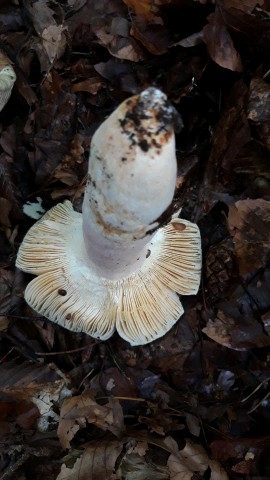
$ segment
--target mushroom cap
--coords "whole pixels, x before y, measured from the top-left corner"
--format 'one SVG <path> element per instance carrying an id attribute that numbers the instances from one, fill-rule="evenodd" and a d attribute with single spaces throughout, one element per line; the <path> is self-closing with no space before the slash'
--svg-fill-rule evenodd
<path id="1" fill-rule="evenodd" d="M 146 344 L 164 335 L 174 324 L 183 313 L 183 308 L 177 293 L 184 295 L 197 294 L 200 282 L 201 258 L 201 245 L 199 229 L 196 225 L 188 221 L 174 218 L 167 226 L 158 230 L 148 244 L 144 262 L 129 276 L 116 280 L 109 280 L 100 276 L 94 263 L 87 258 L 82 233 L 82 215 L 73 209 L 71 202 L 67 201 L 62 204 L 58 204 L 45 214 L 27 233 L 18 253 L 16 266 L 26 272 L 37 275 L 28 285 L 25 292 L 25 299 L 33 309 L 50 320 L 72 331 L 84 332 L 98 339 L 105 340 L 111 337 L 115 330 L 132 345 Z"/>
<path id="2" fill-rule="evenodd" d="M 4 108 L 11 94 L 13 86 L 16 80 L 16 75 L 13 67 L 9 59 L 0 51 L 0 112 Z"/>

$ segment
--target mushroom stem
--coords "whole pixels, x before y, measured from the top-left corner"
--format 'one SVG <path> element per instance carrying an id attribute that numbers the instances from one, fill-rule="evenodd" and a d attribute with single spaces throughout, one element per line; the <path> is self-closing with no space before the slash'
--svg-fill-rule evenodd
<path id="1" fill-rule="evenodd" d="M 201 246 L 199 228 L 186 220 L 174 218 L 165 227 L 159 228 L 159 218 L 172 201 L 176 180 L 175 140 L 173 127 L 175 114 L 165 95 L 154 87 L 149 89 L 123 102 L 97 130 L 92 140 L 87 184 L 84 198 L 82 214 L 74 211 L 70 201 L 57 205 L 44 215 L 28 232 L 18 252 L 17 266 L 27 272 L 37 275 L 26 288 L 25 299 L 37 312 L 71 330 L 85 332 L 96 338 L 106 340 L 117 330 L 120 335 L 133 345 L 145 344 L 164 335 L 184 312 L 178 294 L 185 295 L 196 294 L 199 288 L 201 264 Z"/>
<path id="2" fill-rule="evenodd" d="M 175 140 L 173 127 L 175 114 L 173 108 L 163 93 L 155 88 L 150 88 L 123 102 L 97 130 L 92 140 L 87 183 L 83 205 L 83 229 L 87 255 L 96 266 L 100 275 L 110 279 L 118 279 L 131 274 L 141 266 L 147 253 L 146 246 L 159 226 L 158 219 L 170 204 L 175 190 L 176 174 Z"/>

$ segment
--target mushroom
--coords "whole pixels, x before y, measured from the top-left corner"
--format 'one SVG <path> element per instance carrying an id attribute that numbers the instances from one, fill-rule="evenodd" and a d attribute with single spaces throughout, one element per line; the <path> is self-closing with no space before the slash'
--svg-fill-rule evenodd
<path id="1" fill-rule="evenodd" d="M 26 234 L 17 256 L 17 266 L 24 271 L 38 276 L 28 284 L 25 293 L 26 302 L 38 313 L 72 331 L 84 332 L 96 338 L 106 340 L 116 331 L 132 345 L 146 344 L 164 335 L 175 323 L 184 312 L 178 295 L 196 294 L 199 288 L 201 264 L 201 245 L 199 229 L 196 225 L 184 219 L 174 218 L 165 226 L 160 228 L 160 217 L 172 202 L 176 180 L 175 136 L 173 130 L 175 111 L 160 90 L 151 87 L 126 100 L 100 125 L 92 139 L 87 182 L 83 204 L 82 213 L 75 212 L 69 200 L 57 205 L 47 212 Z"/>
<path id="2" fill-rule="evenodd" d="M 16 80 L 16 75 L 14 70 L 8 57 L 1 52 L 0 53 L 0 112 L 4 108 L 10 97 L 12 90 L 14 84 Z"/>

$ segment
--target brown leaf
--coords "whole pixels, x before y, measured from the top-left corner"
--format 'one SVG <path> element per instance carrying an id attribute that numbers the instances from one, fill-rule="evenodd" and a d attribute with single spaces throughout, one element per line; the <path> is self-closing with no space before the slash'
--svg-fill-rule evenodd
<path id="1" fill-rule="evenodd" d="M 241 10 L 246 13 L 251 13 L 257 5 L 261 6 L 264 4 L 264 0 L 225 0 L 224 5 L 226 9 L 233 8 L 240 10 Z"/>
<path id="2" fill-rule="evenodd" d="M 270 438 L 267 436 L 232 439 L 220 440 L 216 440 L 211 443 L 211 452 L 215 459 L 219 461 L 225 461 L 230 460 L 230 462 L 238 460 L 238 463 L 231 468 L 235 472 L 253 476 L 250 478 L 257 478 L 252 475 L 260 475 L 261 473 L 261 459 L 268 457 L 268 452 L 270 444 Z"/>
<path id="3" fill-rule="evenodd" d="M 219 465 L 217 461 L 209 459 L 209 458 L 201 445 L 196 444 L 189 440 L 187 440 L 184 449 L 178 451 L 178 444 L 169 436 L 165 441 L 171 448 L 175 449 L 176 453 L 171 455 L 168 459 L 168 466 L 172 480 L 191 480 L 194 478 L 194 474 L 198 474 L 203 475 L 209 467 L 211 470 L 210 480 L 228 480 L 228 477 L 224 469 Z"/>
<path id="4" fill-rule="evenodd" d="M 241 351 L 247 350 L 251 348 L 261 348 L 270 345 L 270 340 L 263 330 L 261 325 L 249 310 L 247 314 L 240 312 L 238 308 L 231 302 L 224 302 L 218 311 L 215 319 L 209 319 L 206 326 L 202 331 L 210 338 L 216 342 L 226 347 Z"/>
<path id="5" fill-rule="evenodd" d="M 11 225 L 9 217 L 9 215 L 12 209 L 12 203 L 8 200 L 6 198 L 0 197 L 0 224 L 10 227 Z"/>
<path id="6" fill-rule="evenodd" d="M 80 82 L 75 83 L 72 87 L 72 91 L 74 92 L 85 91 L 91 94 L 97 94 L 98 91 L 106 86 L 105 82 L 103 81 L 98 77 L 94 77 L 86 79 Z"/>
<path id="7" fill-rule="evenodd" d="M 128 397 L 132 397 L 137 398 L 138 392 L 136 382 L 134 377 L 127 371 L 125 376 L 119 369 L 115 367 L 110 368 L 105 370 L 101 372 L 99 381 L 101 385 L 105 392 L 109 395 Z"/>
<path id="8" fill-rule="evenodd" d="M 228 217 L 228 225 L 234 244 L 237 257 L 240 275 L 244 275 L 257 269 L 265 266 L 269 258 L 270 228 L 270 202 L 262 199 L 248 199 L 246 200 L 241 200 L 230 206 Z"/>
<path id="9" fill-rule="evenodd" d="M 261 141 L 269 151 L 270 149 L 270 89 L 269 84 L 262 79 L 256 77 L 251 80 L 249 91 L 248 113 L 248 117 L 253 123 L 256 127 L 257 133 Z M 269 170 L 269 162 L 267 162 L 267 166 Z"/>
<path id="10" fill-rule="evenodd" d="M 51 64 L 62 56 L 65 50 L 66 46 L 66 28 L 62 25 L 50 25 L 43 29 L 41 37 L 43 42 L 44 48 L 48 56 L 49 60 Z"/>
<path id="11" fill-rule="evenodd" d="M 217 192 L 222 191 L 230 191 L 232 180 L 234 176 L 239 153 L 244 146 L 251 140 L 251 134 L 246 115 L 246 99 L 248 90 L 243 80 L 235 83 L 223 108 L 223 112 L 213 132 L 211 152 L 207 163 L 203 180 L 198 197 L 201 199 L 201 209 L 208 212 L 217 200 Z M 198 208 L 197 219 L 201 214 Z"/>
<path id="12" fill-rule="evenodd" d="M 266 121 L 270 119 L 270 86 L 263 79 L 255 77 L 251 81 L 249 89 L 248 114 L 248 118 L 254 122 L 254 123 L 258 123 Z"/>
<path id="13" fill-rule="evenodd" d="M 161 55 L 167 52 L 169 46 L 170 40 L 170 36 L 168 31 L 165 27 L 162 18 L 152 15 L 145 16 L 141 15 L 135 17 L 132 23 L 131 32 L 130 32 L 135 38 L 141 42 L 148 51 L 154 55 Z"/>
<path id="14" fill-rule="evenodd" d="M 152 8 L 152 0 L 142 0 L 138 2 L 137 0 L 123 0 L 125 4 L 132 8 L 137 15 L 146 15 L 150 13 Z"/>
<path id="15" fill-rule="evenodd" d="M 38 57 L 41 63 L 42 70 L 48 70 L 51 64 L 62 56 L 66 47 L 67 35 L 66 37 L 67 27 L 62 24 L 57 24 L 55 17 L 55 11 L 49 7 L 49 2 L 46 0 L 38 0 L 33 3 L 28 0 L 26 0 L 25 5 L 32 19 L 34 27 L 41 40 L 43 49 L 47 56 L 48 60 L 48 64 L 46 66 L 46 58 L 42 62 L 42 57 Z M 36 50 L 38 51 L 39 47 L 36 43 Z"/>
<path id="16" fill-rule="evenodd" d="M 223 18 L 218 9 L 214 14 L 211 14 L 208 18 L 208 25 L 205 26 L 203 30 L 204 35 L 204 39 L 208 49 L 208 52 L 213 61 L 222 67 L 235 71 L 241 72 L 243 68 L 240 56 L 234 47 L 233 42 L 229 33 L 224 23 Z"/>
<path id="17" fill-rule="evenodd" d="M 93 399 L 93 395 L 90 391 L 86 391 L 81 395 L 65 399 L 61 408 L 59 425 L 58 430 L 58 435 L 63 448 L 70 448 L 70 442 L 81 426 L 85 426 L 87 423 L 92 424 L 103 430 L 108 430 L 117 435 L 124 431 L 123 413 L 119 403 L 116 399 L 110 399 L 110 402 L 105 405 L 100 405 Z"/>
<path id="18" fill-rule="evenodd" d="M 95 34 L 108 49 L 111 54 L 115 57 L 124 60 L 128 60 L 134 62 L 138 62 L 144 60 L 145 56 L 136 41 L 131 38 L 122 37 L 118 35 L 109 34 L 102 28 L 94 28 Z"/>
<path id="19" fill-rule="evenodd" d="M 121 460 L 119 467 L 116 472 L 117 478 L 123 478 L 131 480 L 168 480 L 168 467 L 160 465 L 153 461 L 149 460 L 149 445 L 145 442 L 136 442 L 135 440 L 131 440 L 127 445 L 127 448 L 125 453 Z"/>
<path id="20" fill-rule="evenodd" d="M 14 63 L 6 56 L 8 55 L 4 54 L 1 50 L 0 53 L 0 69 L 1 71 L 3 67 L 7 65 L 11 65 Z"/>
<path id="21" fill-rule="evenodd" d="M 91 444 L 89 443 L 84 446 L 84 450 L 82 454 L 75 462 L 70 469 L 65 463 L 62 464 L 61 471 L 55 480 L 111 480 L 115 479 L 113 474 L 116 461 L 122 450 L 123 446 L 123 442 L 115 440 L 111 441 L 97 442 Z M 73 458 L 75 459 L 78 454 L 77 451 Z M 69 457 L 72 456 L 72 451 Z"/>
<path id="22" fill-rule="evenodd" d="M 63 387 L 63 381 L 53 369 L 46 365 L 36 365 L 26 362 L 18 364 L 12 361 L 13 362 L 6 362 L 0 366 L 0 391 L 9 397 L 14 399 L 29 400 L 36 395 L 42 395 L 43 390 L 45 395 L 45 391 L 47 388 L 47 397 L 49 394 L 49 390 L 56 392 Z"/>

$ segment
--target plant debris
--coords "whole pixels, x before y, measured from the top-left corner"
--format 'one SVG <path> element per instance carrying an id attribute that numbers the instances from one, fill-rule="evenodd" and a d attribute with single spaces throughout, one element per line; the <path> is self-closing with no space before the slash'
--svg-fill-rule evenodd
<path id="1" fill-rule="evenodd" d="M 212 479 L 253 480 L 269 478 L 270 418 L 270 166 L 269 161 L 270 101 L 269 0 L 100 0 L 66 0 L 62 2 L 47 0 L 14 0 L 0 4 L 0 30 L 1 52 L 15 71 L 17 78 L 7 103 L 0 113 L 0 431 L 1 438 L 0 475 L 3 480 L 45 479 L 171 480 Z M 176 136 L 178 179 L 171 214 L 181 209 L 181 217 L 199 224 L 203 245 L 203 276 L 199 295 L 182 299 L 185 313 L 167 336 L 147 345 L 134 348 L 115 334 L 108 342 L 99 342 L 84 334 L 67 331 L 38 316 L 24 302 L 24 289 L 30 278 L 15 269 L 16 252 L 25 234 L 42 213 L 66 198 L 80 211 L 87 177 L 87 166 L 92 136 L 99 125 L 123 100 L 153 85 L 164 91 L 183 120 L 183 128 Z"/>

